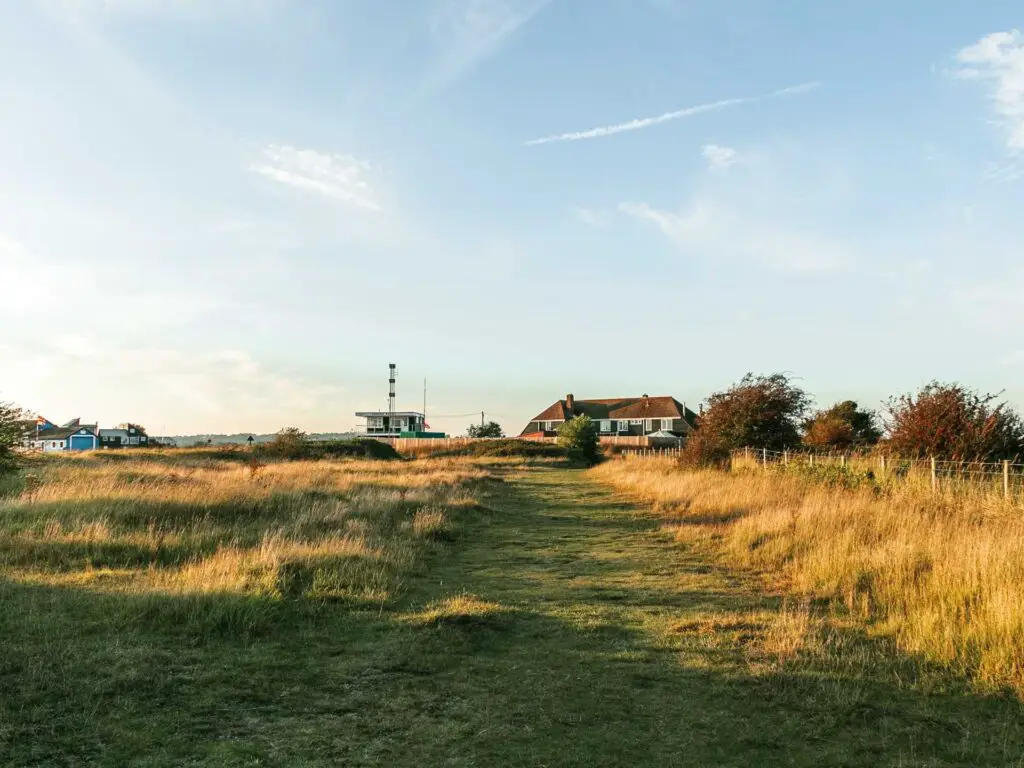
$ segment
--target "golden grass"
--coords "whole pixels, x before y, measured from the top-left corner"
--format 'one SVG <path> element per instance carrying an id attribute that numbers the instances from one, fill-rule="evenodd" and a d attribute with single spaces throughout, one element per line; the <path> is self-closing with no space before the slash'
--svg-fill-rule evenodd
<path id="1" fill-rule="evenodd" d="M 895 639 L 901 649 L 950 666 L 985 689 L 1011 688 L 1024 694 L 1024 518 L 1018 508 L 996 503 L 986 496 L 954 500 L 930 495 L 913 486 L 898 486 L 888 495 L 830 489 L 797 477 L 761 472 L 684 471 L 673 460 L 648 458 L 611 461 L 591 470 L 599 479 L 655 505 L 666 517 L 666 524 L 680 539 L 716 541 L 729 561 L 764 572 L 796 596 L 827 598 L 844 613 Z M 793 627 L 779 629 L 780 636 L 770 643 L 784 656 L 793 652 L 790 639 L 808 636 L 804 623 L 811 612 L 793 611 Z"/>
<path id="2" fill-rule="evenodd" d="M 254 468 L 244 463 L 200 456 L 180 460 L 172 453 L 140 452 L 108 458 L 102 454 L 43 462 L 40 466 L 42 484 L 19 497 L 0 500 L 0 576 L 15 582 L 84 587 L 102 591 L 189 594 L 233 593 L 283 597 L 309 596 L 382 602 L 395 594 L 406 571 L 436 542 L 454 538 L 451 511 L 476 505 L 472 485 L 489 474 L 475 462 L 443 460 L 392 462 L 355 460 L 272 463 Z"/>

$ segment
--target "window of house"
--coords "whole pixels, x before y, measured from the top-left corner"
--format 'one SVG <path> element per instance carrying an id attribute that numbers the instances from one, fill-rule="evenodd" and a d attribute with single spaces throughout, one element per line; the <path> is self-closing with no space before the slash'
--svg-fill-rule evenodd
<path id="1" fill-rule="evenodd" d="M 546 421 L 545 423 L 544 421 L 544 431 L 551 431 L 552 429 L 552 424 L 554 424 L 550 421 Z"/>
<path id="2" fill-rule="evenodd" d="M 633 419 L 629 422 L 633 425 L 641 425 L 643 424 L 643 420 L 641 419 Z"/>
<path id="3" fill-rule="evenodd" d="M 618 431 L 623 432 L 629 430 L 629 424 L 628 420 L 618 420 Z"/>
<path id="4" fill-rule="evenodd" d="M 672 428 L 672 419 L 661 419 L 661 429 L 669 432 Z"/>
<path id="5" fill-rule="evenodd" d="M 611 420 L 600 420 L 600 432 L 611 432 Z"/>

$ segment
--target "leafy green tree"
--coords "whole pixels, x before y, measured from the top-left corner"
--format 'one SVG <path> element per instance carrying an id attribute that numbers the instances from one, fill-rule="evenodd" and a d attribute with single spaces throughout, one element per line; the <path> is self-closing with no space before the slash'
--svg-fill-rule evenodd
<path id="1" fill-rule="evenodd" d="M 684 456 L 692 462 L 700 464 L 724 462 L 732 450 L 749 446 L 779 450 L 800 443 L 800 427 L 806 416 L 811 398 L 784 373 L 758 376 L 749 373 L 726 391 L 713 393 L 706 401 L 707 405 L 695 431 L 688 439 Z"/>
<path id="2" fill-rule="evenodd" d="M 836 404 L 827 409 L 816 412 L 804 425 L 805 432 L 803 440 L 804 444 L 815 448 L 844 449 L 875 444 L 881 437 L 874 412 L 860 409 L 855 401 L 847 400 Z"/>
<path id="3" fill-rule="evenodd" d="M 916 395 L 906 394 L 890 399 L 885 406 L 884 422 L 888 433 L 887 446 L 899 455 L 910 458 L 934 457 L 958 460 L 994 460 L 1013 459 L 1024 456 L 1024 423 L 1018 413 L 1006 402 L 997 402 L 999 396 L 995 394 L 982 394 L 958 384 L 933 381 L 922 388 Z"/>
<path id="4" fill-rule="evenodd" d="M 26 424 L 27 414 L 20 408 L 8 402 L 0 402 L 0 474 L 12 472 L 17 468 L 17 457 L 15 450 L 29 433 Z"/>
<path id="5" fill-rule="evenodd" d="M 490 421 L 485 424 L 477 425 L 470 425 L 467 430 L 467 436 L 477 438 L 498 438 L 505 437 L 501 425 L 494 421 Z"/>
<path id="6" fill-rule="evenodd" d="M 581 415 L 562 423 L 557 430 L 558 434 L 557 440 L 559 445 L 566 449 L 571 459 L 589 464 L 595 463 L 599 457 L 599 438 L 598 427 L 591 418 L 585 415 Z"/>

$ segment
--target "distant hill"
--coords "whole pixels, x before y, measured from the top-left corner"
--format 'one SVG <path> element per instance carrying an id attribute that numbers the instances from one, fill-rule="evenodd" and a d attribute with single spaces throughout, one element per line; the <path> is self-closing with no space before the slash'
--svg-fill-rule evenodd
<path id="1" fill-rule="evenodd" d="M 247 444 L 250 434 L 257 443 L 268 442 L 274 438 L 276 434 L 237 433 L 235 434 L 205 434 L 169 436 L 180 447 L 185 447 L 208 444 L 217 445 L 239 444 L 243 445 Z M 327 440 L 348 439 L 358 436 L 354 433 L 311 433 L 306 436 L 311 440 Z"/>

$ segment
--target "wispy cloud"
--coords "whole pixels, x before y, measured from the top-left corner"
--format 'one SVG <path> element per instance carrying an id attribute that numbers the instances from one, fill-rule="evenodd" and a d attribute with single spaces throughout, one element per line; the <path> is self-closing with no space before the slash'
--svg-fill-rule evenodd
<path id="1" fill-rule="evenodd" d="M 439 53 L 437 61 L 427 77 L 427 87 L 439 87 L 450 84 L 467 73 L 478 64 L 497 52 L 505 42 L 549 4 L 552 0 L 439 0 L 430 18 L 430 29 Z"/>
<path id="2" fill-rule="evenodd" d="M 998 358 L 996 362 L 999 366 L 1016 367 L 1024 367 L 1024 349 L 1017 349 L 1003 355 Z"/>
<path id="3" fill-rule="evenodd" d="M 715 169 L 725 169 L 739 161 L 739 157 L 737 151 L 733 148 L 712 144 L 706 144 L 702 150 L 702 154 L 708 162 L 710 168 Z"/>
<path id="4" fill-rule="evenodd" d="M 754 103 L 776 98 L 808 92 L 820 86 L 819 82 L 807 82 L 757 96 L 731 98 L 689 107 L 652 117 L 638 118 L 625 122 L 573 132 L 557 134 L 527 141 L 525 146 L 532 146 L 556 142 L 575 141 L 603 137 L 646 128 L 656 125 L 745 104 Z"/>
<path id="5" fill-rule="evenodd" d="M 309 378 L 294 371 L 264 364 L 246 350 L 231 348 L 207 350 L 118 345 L 94 334 L 78 332 L 59 334 L 26 347 L 0 344 L 0 356 L 12 361 L 6 382 L 12 387 L 10 395 L 28 407 L 43 408 L 52 403 L 71 403 L 74 408 L 85 406 L 90 410 L 80 416 L 111 422 L 128 417 L 148 423 L 152 429 L 160 428 L 169 413 L 175 415 L 165 425 L 172 430 L 206 430 L 277 429 L 284 420 L 305 427 L 322 428 L 324 415 L 332 412 L 345 390 L 335 384 Z M 82 382 L 104 381 L 101 387 L 80 387 L 75 397 L 69 397 L 64 381 L 71 377 Z"/>
<path id="6" fill-rule="evenodd" d="M 972 282 L 962 282 L 956 285 L 952 295 L 952 303 L 963 318 L 979 327 L 988 329 L 990 333 L 998 333 L 1000 329 L 1007 329 L 1014 333 L 1024 321 L 1024 270 L 1008 270 L 997 279 L 985 279 Z"/>
<path id="7" fill-rule="evenodd" d="M 1005 126 L 1007 146 L 1013 153 L 1024 151 L 1024 35 L 1017 29 L 1009 31 L 993 33 L 982 38 L 978 42 L 959 51 L 956 55 L 958 77 L 985 82 L 990 86 L 989 95 L 997 121 Z"/>
<path id="8" fill-rule="evenodd" d="M 574 207 L 572 210 L 578 220 L 587 225 L 594 228 L 606 228 L 609 224 L 607 214 L 584 207 Z"/>
<path id="9" fill-rule="evenodd" d="M 279 0 L 218 0 L 214 2 L 207 0 L 36 0 L 37 4 L 52 13 L 72 17 L 102 14 L 118 14 L 142 16 L 173 16 L 199 19 L 230 14 L 242 14 L 249 16 L 268 9 L 276 4 Z"/>
<path id="10" fill-rule="evenodd" d="M 58 261 L 43 258 L 20 243 L 0 233 L 0 285 L 7 289 L 5 300 L 0 303 L 0 317 L 9 316 L 17 319 L 36 317 L 32 330 L 38 330 L 51 321 L 58 325 L 66 325 L 61 315 L 38 317 L 40 291 L 63 297 L 62 306 L 69 316 L 90 318 L 91 322 L 79 320 L 78 325 L 102 323 L 106 316 L 102 314 L 89 314 L 96 304 L 96 296 L 105 291 L 118 295 L 97 274 L 97 269 L 71 261 Z M 133 328 L 153 328 L 184 324 L 221 307 L 226 301 L 212 296 L 199 289 L 176 290 L 158 281 L 148 280 L 146 286 L 133 286 L 130 292 L 134 299 L 147 307 L 149 312 L 133 321 Z"/>
<path id="11" fill-rule="evenodd" d="M 272 144 L 263 149 L 261 161 L 250 166 L 250 170 L 280 183 L 315 192 L 350 205 L 370 210 L 381 210 L 373 197 L 373 191 L 366 177 L 372 169 L 371 164 L 348 155 L 323 153 L 308 149 L 300 149 L 287 145 Z"/>
<path id="12" fill-rule="evenodd" d="M 620 211 L 635 218 L 655 224 L 674 243 L 698 255 L 716 257 L 737 256 L 773 269 L 794 272 L 829 272 L 849 267 L 854 261 L 854 254 L 843 245 L 813 233 L 793 230 L 769 221 L 749 220 L 706 200 L 698 200 L 686 211 L 675 213 L 657 209 L 645 203 L 621 203 Z"/>
<path id="13" fill-rule="evenodd" d="M 55 295 L 66 295 L 68 308 L 79 309 L 87 304 L 85 298 L 97 287 L 86 269 L 69 265 L 52 265 L 46 264 L 21 243 L 0 233 L 0 285 L 4 286 L 5 299 L 0 303 L 0 315 L 29 316 L 37 310 L 39 292 L 44 289 Z"/>

